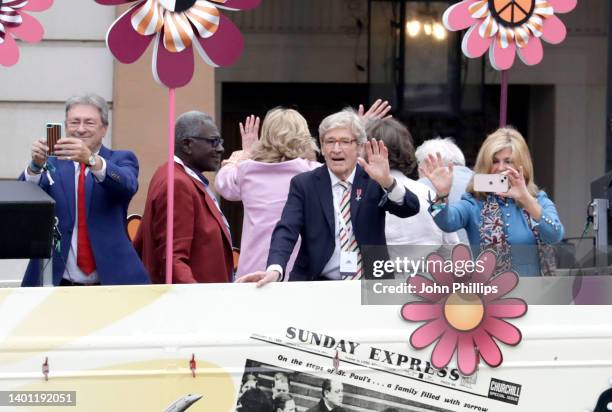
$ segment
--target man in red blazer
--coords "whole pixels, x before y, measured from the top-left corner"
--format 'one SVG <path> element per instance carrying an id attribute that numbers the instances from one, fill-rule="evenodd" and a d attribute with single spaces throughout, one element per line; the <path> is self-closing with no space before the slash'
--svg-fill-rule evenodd
<path id="1" fill-rule="evenodd" d="M 219 168 L 223 153 L 223 141 L 215 124 L 210 116 L 202 112 L 192 111 L 182 115 L 177 119 L 175 129 L 175 197 L 173 263 L 173 283 L 210 283 L 231 282 L 233 274 L 232 244 L 227 221 L 221 211 L 216 198 L 210 189 L 208 180 L 201 174 L 205 171 L 215 171 Z M 167 163 L 157 169 L 150 183 L 143 218 L 134 242 L 136 248 L 154 283 L 164 283 L 165 279 L 167 187 Z"/>

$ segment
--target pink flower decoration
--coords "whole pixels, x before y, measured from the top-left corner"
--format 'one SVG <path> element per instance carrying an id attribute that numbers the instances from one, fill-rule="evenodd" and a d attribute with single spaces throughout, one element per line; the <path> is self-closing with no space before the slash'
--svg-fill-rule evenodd
<path id="1" fill-rule="evenodd" d="M 53 0 L 5 0 L 0 2 L 0 65 L 10 67 L 17 63 L 19 59 L 19 50 L 14 38 L 15 37 L 27 42 L 34 43 L 39 42 L 42 38 L 44 34 L 44 30 L 41 24 L 35 19 L 24 11 L 36 12 L 47 10 L 53 4 Z"/>
<path id="2" fill-rule="evenodd" d="M 535 65 L 541 62 L 543 55 L 543 48 L 540 38 L 551 44 L 559 44 L 566 38 L 566 25 L 554 14 L 571 12 L 576 6 L 578 0 L 464 0 L 447 9 L 443 17 L 443 22 L 447 29 L 454 31 L 469 29 L 463 38 L 462 45 L 463 54 L 471 58 L 481 57 L 488 49 L 490 62 L 496 70 L 507 70 L 514 64 L 516 52 L 526 65 Z"/>
<path id="3" fill-rule="evenodd" d="M 523 317 L 527 310 L 527 304 L 520 298 L 502 298 L 515 288 L 518 283 L 519 277 L 514 271 L 509 271 L 493 276 L 496 265 L 496 255 L 489 251 L 484 251 L 476 260 L 478 269 L 461 277 L 448 271 L 444 271 L 447 262 L 441 256 L 434 254 L 428 256 L 428 268 L 432 268 L 431 274 L 434 280 L 418 275 L 411 278 L 409 283 L 414 286 L 416 293 L 425 300 L 406 304 L 401 308 L 401 316 L 406 320 L 414 322 L 427 322 L 412 333 L 410 343 L 415 349 L 422 349 L 437 341 L 431 356 L 432 363 L 438 370 L 447 366 L 456 350 L 459 370 L 464 375 L 472 375 L 476 370 L 480 356 L 490 367 L 498 367 L 502 362 L 503 356 L 494 338 L 508 345 L 518 345 L 522 337 L 519 329 L 502 319 Z M 453 267 L 457 268 L 457 262 L 473 261 L 469 247 L 457 244 L 452 253 Z M 453 291 L 453 284 L 457 288 L 462 287 L 460 291 Z M 491 293 L 484 293 L 487 288 Z"/>
<path id="4" fill-rule="evenodd" d="M 237 27 L 227 18 L 220 13 L 218 9 L 237 10 L 244 10 L 258 7 L 260 0 L 139 0 L 135 4 L 116 20 L 107 32 L 106 42 L 111 52 L 118 61 L 129 64 L 139 59 L 148 47 L 151 41 L 155 39 L 152 63 L 153 76 L 157 82 L 171 88 L 177 88 L 186 85 L 191 80 L 194 70 L 193 48 L 205 62 L 215 67 L 232 65 L 242 52 L 244 41 Z M 94 0 L 101 5 L 116 5 L 134 2 L 136 0 Z"/>

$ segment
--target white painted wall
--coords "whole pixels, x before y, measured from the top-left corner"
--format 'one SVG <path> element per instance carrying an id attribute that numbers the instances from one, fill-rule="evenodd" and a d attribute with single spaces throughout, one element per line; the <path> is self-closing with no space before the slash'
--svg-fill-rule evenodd
<path id="1" fill-rule="evenodd" d="M 13 178 L 25 166 L 31 142 L 45 133 L 45 123 L 64 121 L 63 102 L 71 95 L 84 92 L 94 92 L 112 102 L 113 90 L 113 60 L 104 43 L 106 30 L 114 19 L 114 8 L 101 6 L 92 1 L 72 0 L 56 1 L 50 10 L 40 13 L 32 13 L 45 27 L 45 36 L 43 41 L 37 44 L 19 43 L 21 58 L 16 66 L 0 69 L 0 121 L 3 126 L 0 133 L 7 146 L 0 164 L 0 178 Z M 109 134 L 107 144 L 111 140 Z"/>

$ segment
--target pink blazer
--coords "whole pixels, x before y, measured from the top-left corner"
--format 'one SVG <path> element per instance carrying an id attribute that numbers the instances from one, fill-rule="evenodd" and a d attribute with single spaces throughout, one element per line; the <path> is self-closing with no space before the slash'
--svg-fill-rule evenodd
<path id="1" fill-rule="evenodd" d="M 231 201 L 242 201 L 244 206 L 244 216 L 242 234 L 240 259 L 236 274 L 236 278 L 255 271 L 265 271 L 272 232 L 281 215 L 288 195 L 290 180 L 296 175 L 320 167 L 320 163 L 299 158 L 288 161 L 277 163 L 267 163 L 250 160 L 243 161 L 237 165 L 226 165 L 219 170 L 215 180 L 215 188 L 222 197 Z M 290 273 L 301 242 L 298 241 L 286 269 Z"/>

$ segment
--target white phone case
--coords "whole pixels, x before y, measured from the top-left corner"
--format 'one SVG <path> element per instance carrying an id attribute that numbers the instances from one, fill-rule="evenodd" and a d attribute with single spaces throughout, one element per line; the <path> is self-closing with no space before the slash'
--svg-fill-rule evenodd
<path id="1" fill-rule="evenodd" d="M 504 193 L 508 191 L 509 187 L 509 181 L 507 175 L 497 174 L 474 174 L 474 191 L 479 192 Z"/>

